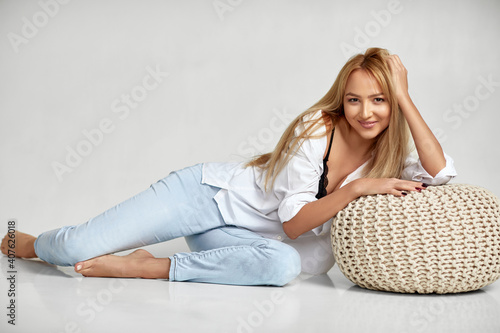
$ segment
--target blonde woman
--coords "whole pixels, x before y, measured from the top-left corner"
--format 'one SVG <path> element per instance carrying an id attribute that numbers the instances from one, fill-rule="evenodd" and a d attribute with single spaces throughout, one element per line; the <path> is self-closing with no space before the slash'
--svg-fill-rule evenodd
<path id="1" fill-rule="evenodd" d="M 36 257 L 56 265 L 74 265 L 75 271 L 85 276 L 157 278 L 162 279 L 242 285 L 285 285 L 296 277 L 301 271 L 314 274 L 326 273 L 334 263 L 329 243 L 329 221 L 351 201 L 362 195 L 387 194 L 403 198 L 410 191 L 424 191 L 427 186 L 444 184 L 456 175 L 452 159 L 446 155 L 409 96 L 406 70 L 397 55 L 389 55 L 388 50 L 373 48 L 350 59 L 342 69 L 330 90 L 320 101 L 298 116 L 287 128 L 273 152 L 256 157 L 247 163 L 203 163 L 173 172 L 144 191 L 83 224 L 65 227 L 43 233 L 37 238 L 17 231 L 15 247 L 16 256 L 28 258 Z M 110 254 L 168 240 L 184 236 L 192 252 L 175 254 L 167 258 L 156 258 L 142 248 L 123 257 Z M 4 255 L 15 245 L 7 235 L 1 243 Z M 419 159 L 409 157 L 410 133 Z"/>

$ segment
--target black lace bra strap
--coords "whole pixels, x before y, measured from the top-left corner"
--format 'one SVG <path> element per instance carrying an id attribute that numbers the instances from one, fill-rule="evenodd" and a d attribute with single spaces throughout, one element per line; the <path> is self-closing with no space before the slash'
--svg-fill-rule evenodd
<path id="1" fill-rule="evenodd" d="M 326 157 L 325 157 L 324 161 L 328 161 L 331 149 L 334 133 L 334 129 L 333 127 L 331 134 L 330 142 Z"/>
<path id="2" fill-rule="evenodd" d="M 332 129 L 332 131 L 329 148 L 328 149 L 326 157 L 323 160 L 323 172 L 320 178 L 318 186 L 318 193 L 316 194 L 316 198 L 319 199 L 327 195 L 326 187 L 328 186 L 328 178 L 327 180 L 328 169 L 327 162 L 330 154 L 333 138 L 334 129 Z"/>

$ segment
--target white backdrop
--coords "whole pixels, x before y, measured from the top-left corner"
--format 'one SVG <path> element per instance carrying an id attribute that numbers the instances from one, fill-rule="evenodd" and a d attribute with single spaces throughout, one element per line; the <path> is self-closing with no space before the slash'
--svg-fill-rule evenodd
<path id="1" fill-rule="evenodd" d="M 139 192 L 174 170 L 200 162 L 238 160 L 272 149 L 288 122 L 324 95 L 349 56 L 370 46 L 384 47 L 400 55 L 409 72 L 410 92 L 419 109 L 440 140 L 446 152 L 454 158 L 459 175 L 454 182 L 480 185 L 500 196 L 500 179 L 496 173 L 500 160 L 498 145 L 500 90 L 500 0 L 445 1 L 387 0 L 367 1 L 295 0 L 163 0 L 121 1 L 75 0 L 0 0 L 0 220 L 6 233 L 8 219 L 17 218 L 19 229 L 34 234 L 65 225 L 80 223 Z M 165 254 L 184 249 L 185 243 L 179 240 L 157 249 Z"/>

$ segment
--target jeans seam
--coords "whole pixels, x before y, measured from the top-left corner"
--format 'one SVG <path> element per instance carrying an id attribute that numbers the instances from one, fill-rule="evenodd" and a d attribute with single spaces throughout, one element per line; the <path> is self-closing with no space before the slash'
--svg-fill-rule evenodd
<path id="1" fill-rule="evenodd" d="M 256 246 L 246 245 L 239 245 L 237 246 L 230 246 L 203 251 L 197 252 L 193 252 L 192 251 L 190 256 L 187 256 L 183 258 L 175 258 L 178 260 L 191 259 L 191 256 L 195 254 L 196 253 L 200 257 L 198 258 L 203 258 L 215 252 L 233 250 L 244 249 L 248 248 L 253 249 L 257 248 Z M 268 247 L 269 246 L 265 245 L 264 246 L 264 247 L 267 251 Z M 201 253 L 201 252 L 205 252 L 206 253 Z"/>
<path id="2" fill-rule="evenodd" d="M 262 247 L 269 248 L 269 242 L 270 240 L 257 234 L 256 235 L 261 238 L 253 237 L 243 237 L 232 234 L 231 233 L 227 231 L 227 229 L 223 227 L 224 228 L 220 228 L 221 231 L 230 236 L 233 237 L 240 239 L 249 240 L 254 239 L 254 240 L 251 244 L 246 246 L 257 247 Z M 261 245 L 253 245 L 257 242 L 262 242 L 265 244 Z M 235 226 L 236 229 L 248 230 L 248 229 Z"/>
<path id="3" fill-rule="evenodd" d="M 171 261 L 171 266 L 169 274 L 169 281 L 175 281 L 176 269 L 177 263 L 177 259 L 175 255 L 171 257 L 169 257 Z"/>

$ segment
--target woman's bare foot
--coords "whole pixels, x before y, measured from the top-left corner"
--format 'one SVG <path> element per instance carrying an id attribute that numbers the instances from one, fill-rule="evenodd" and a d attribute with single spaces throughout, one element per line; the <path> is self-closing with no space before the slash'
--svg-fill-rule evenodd
<path id="1" fill-rule="evenodd" d="M 37 256 L 34 249 L 34 244 L 36 240 L 36 237 L 16 230 L 14 233 L 10 233 L 6 234 L 2 240 L 1 245 L 1 252 L 6 255 L 12 254 L 14 253 L 16 257 L 27 258 L 36 258 Z"/>
<path id="2" fill-rule="evenodd" d="M 126 256 L 106 255 L 91 259 L 75 264 L 75 271 L 87 277 L 119 277 L 130 278 L 134 277 L 156 279 L 169 279 L 170 258 L 155 258 L 152 254 L 143 249 L 139 249 Z"/>

